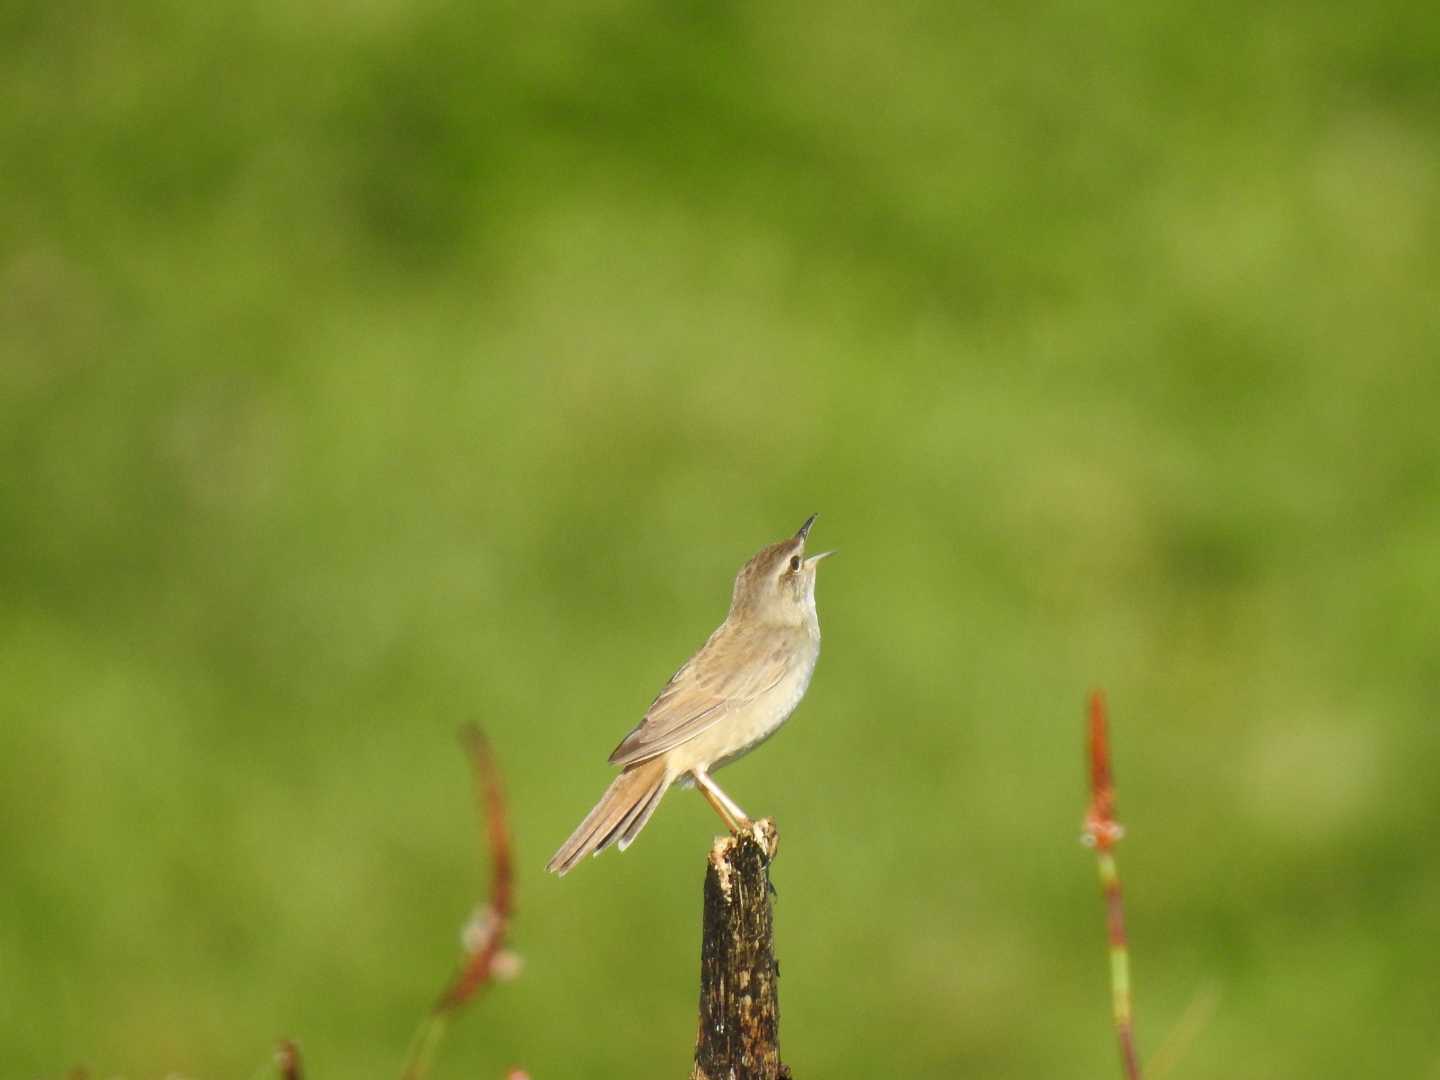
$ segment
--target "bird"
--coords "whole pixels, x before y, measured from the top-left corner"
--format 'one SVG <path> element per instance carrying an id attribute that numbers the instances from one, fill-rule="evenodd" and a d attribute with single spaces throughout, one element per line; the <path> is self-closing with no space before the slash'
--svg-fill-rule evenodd
<path id="1" fill-rule="evenodd" d="M 645 827 L 670 785 L 696 786 L 734 834 L 751 829 L 751 819 L 715 782 L 710 773 L 756 748 L 779 729 L 805 696 L 818 660 L 821 640 L 815 597 L 817 565 L 834 551 L 805 556 L 807 539 L 818 515 L 812 513 L 793 536 L 764 547 L 744 564 L 735 578 L 728 615 L 697 652 L 673 674 L 636 725 L 609 756 L 610 763 L 622 769 L 594 807 L 546 865 L 548 870 L 563 877 L 588 854 L 597 855 L 612 844 L 625 851 Z"/>

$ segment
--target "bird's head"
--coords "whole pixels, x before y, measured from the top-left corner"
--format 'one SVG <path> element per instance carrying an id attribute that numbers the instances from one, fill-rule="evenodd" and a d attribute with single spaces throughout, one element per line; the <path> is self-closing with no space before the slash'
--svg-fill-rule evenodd
<path id="1" fill-rule="evenodd" d="M 805 550 L 808 535 L 818 515 L 812 514 L 793 536 L 763 548 L 742 567 L 736 577 L 732 594 L 731 617 L 738 615 L 773 623 L 799 624 L 815 617 L 814 589 L 818 562 L 836 552 L 828 551 L 806 557 Z"/>

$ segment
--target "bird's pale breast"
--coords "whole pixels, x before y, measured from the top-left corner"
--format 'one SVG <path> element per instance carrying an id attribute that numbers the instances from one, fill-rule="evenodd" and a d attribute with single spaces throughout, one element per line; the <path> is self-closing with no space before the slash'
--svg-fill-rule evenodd
<path id="1" fill-rule="evenodd" d="M 819 637 L 815 634 L 805 634 L 803 639 L 795 644 L 795 661 L 789 671 L 770 689 L 742 707 L 736 709 L 708 730 L 672 751 L 672 767 L 678 772 L 697 765 L 710 771 L 741 757 L 775 733 L 795 710 L 805 694 L 812 677 L 819 655 Z"/>

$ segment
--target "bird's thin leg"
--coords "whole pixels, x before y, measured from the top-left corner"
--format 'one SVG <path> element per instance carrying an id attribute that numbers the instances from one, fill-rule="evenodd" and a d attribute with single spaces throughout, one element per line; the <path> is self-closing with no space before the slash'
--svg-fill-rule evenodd
<path id="1" fill-rule="evenodd" d="M 748 816 L 709 776 L 703 769 L 697 768 L 691 772 L 702 794 L 726 823 L 731 832 L 737 834 L 749 830 L 752 824 Z"/>

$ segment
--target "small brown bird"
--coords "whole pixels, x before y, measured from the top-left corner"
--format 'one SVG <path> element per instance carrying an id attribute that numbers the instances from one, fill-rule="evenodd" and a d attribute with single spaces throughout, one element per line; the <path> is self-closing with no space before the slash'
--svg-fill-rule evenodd
<path id="1" fill-rule="evenodd" d="M 805 542 L 817 515 L 811 515 L 793 537 L 765 547 L 744 565 L 735 579 L 729 614 L 698 652 L 671 677 L 638 724 L 610 755 L 609 761 L 624 768 L 589 814 L 547 864 L 549 870 L 563 876 L 587 854 L 596 854 L 614 842 L 623 850 L 639 835 L 671 783 L 695 784 L 733 832 L 750 827 L 748 815 L 710 778 L 710 772 L 750 751 L 778 730 L 804 696 L 819 656 L 820 634 L 814 595 L 817 563 L 833 551 L 804 557 Z"/>

